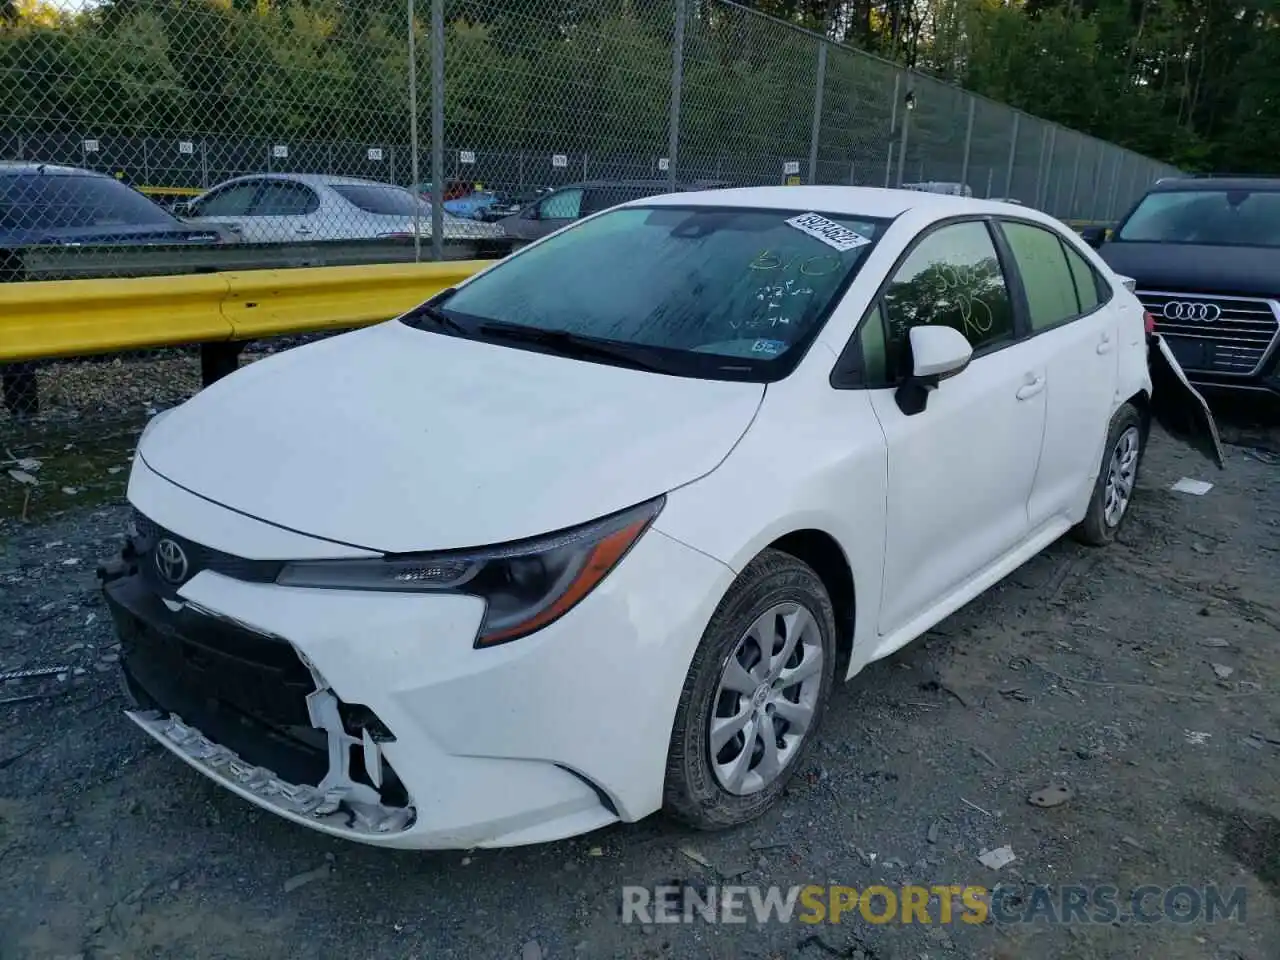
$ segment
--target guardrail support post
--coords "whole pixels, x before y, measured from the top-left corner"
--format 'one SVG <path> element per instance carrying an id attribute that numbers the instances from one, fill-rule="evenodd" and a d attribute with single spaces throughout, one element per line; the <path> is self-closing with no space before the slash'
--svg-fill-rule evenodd
<path id="1" fill-rule="evenodd" d="M 15 418 L 38 415 L 39 409 L 39 391 L 34 365 L 30 363 L 18 363 L 0 367 L 0 385 L 2 385 L 4 404 Z"/>
<path id="2" fill-rule="evenodd" d="M 247 344 L 243 341 L 221 341 L 201 344 L 201 368 L 202 386 L 208 386 L 238 369 L 240 356 Z"/>
<path id="3" fill-rule="evenodd" d="M 677 181 L 680 118 L 681 112 L 684 44 L 687 16 L 687 0 L 676 0 L 675 9 L 671 87 L 669 109 L 668 144 L 668 166 L 667 177 L 669 189 L 674 193 Z"/>
<path id="4" fill-rule="evenodd" d="M 827 55 L 827 44 L 824 40 L 818 46 L 813 114 L 811 128 L 811 138 L 809 154 L 809 184 L 818 184 L 817 165 L 821 124 Z"/>

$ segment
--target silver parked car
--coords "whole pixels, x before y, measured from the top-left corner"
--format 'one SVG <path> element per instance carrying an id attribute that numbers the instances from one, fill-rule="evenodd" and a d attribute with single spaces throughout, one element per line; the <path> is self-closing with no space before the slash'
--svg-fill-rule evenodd
<path id="1" fill-rule="evenodd" d="M 431 206 L 403 187 L 364 179 L 316 174 L 259 174 L 227 180 L 177 208 L 176 213 L 194 223 L 222 224 L 234 229 L 243 243 L 272 243 L 413 237 L 416 224 L 420 236 L 431 236 Z M 481 240 L 502 238 L 505 234 L 497 225 L 464 220 L 442 211 L 444 240 Z"/>

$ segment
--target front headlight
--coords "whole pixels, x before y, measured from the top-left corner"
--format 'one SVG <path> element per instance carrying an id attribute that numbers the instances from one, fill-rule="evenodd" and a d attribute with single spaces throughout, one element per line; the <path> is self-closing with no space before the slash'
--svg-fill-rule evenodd
<path id="1" fill-rule="evenodd" d="M 286 564 L 276 579 L 278 584 L 297 587 L 417 593 L 424 592 L 463 594 L 485 599 L 486 609 L 475 646 L 491 646 L 526 636 L 564 615 L 591 592 L 620 561 L 657 516 L 666 500 L 661 497 L 580 527 L 524 541 L 484 548 L 355 560 L 307 561 Z"/>

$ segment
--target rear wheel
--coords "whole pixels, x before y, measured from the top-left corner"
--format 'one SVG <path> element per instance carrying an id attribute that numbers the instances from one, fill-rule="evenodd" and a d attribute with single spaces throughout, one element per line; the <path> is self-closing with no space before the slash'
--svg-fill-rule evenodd
<path id="1" fill-rule="evenodd" d="M 1142 456 L 1145 437 L 1141 415 L 1131 404 L 1124 404 L 1113 417 L 1104 452 L 1101 468 L 1085 518 L 1073 531 L 1074 538 L 1088 545 L 1099 546 L 1108 544 L 1115 540 L 1132 500 Z"/>
<path id="2" fill-rule="evenodd" d="M 685 681 L 670 741 L 663 807 L 674 818 L 700 829 L 722 829 L 752 820 L 774 803 L 798 768 L 814 737 L 833 682 L 836 655 L 834 610 L 822 581 L 810 567 L 788 554 L 768 549 L 748 565 L 722 601 L 705 632 Z"/>

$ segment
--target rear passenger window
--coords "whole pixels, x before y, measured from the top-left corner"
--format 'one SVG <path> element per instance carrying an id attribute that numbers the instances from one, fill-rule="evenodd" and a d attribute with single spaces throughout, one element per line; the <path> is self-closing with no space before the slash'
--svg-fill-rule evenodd
<path id="1" fill-rule="evenodd" d="M 1039 227 L 1017 222 L 1004 222 L 1002 226 L 1022 278 L 1029 305 L 1031 328 L 1036 331 L 1051 328 L 1074 318 L 1082 312 L 1077 292 L 1077 283 L 1069 266 L 1063 244 L 1053 232 Z"/>
<path id="2" fill-rule="evenodd" d="M 1082 256 L 1064 243 L 1068 262 L 1074 281 L 1080 305 L 1081 313 L 1087 313 L 1096 308 L 1100 302 L 1099 292 L 1100 282 L 1095 270 L 1088 264 Z"/>

